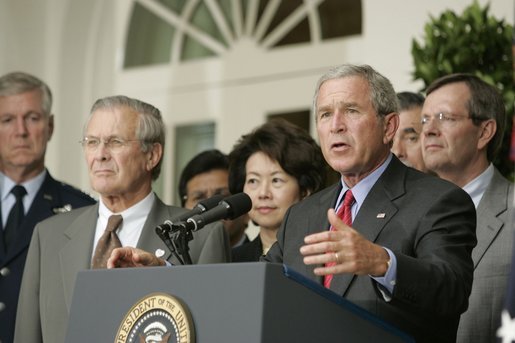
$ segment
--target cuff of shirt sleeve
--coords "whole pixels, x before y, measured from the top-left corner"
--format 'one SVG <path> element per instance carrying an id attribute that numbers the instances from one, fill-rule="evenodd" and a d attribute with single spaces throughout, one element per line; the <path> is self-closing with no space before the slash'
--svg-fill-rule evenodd
<path id="1" fill-rule="evenodd" d="M 390 258 L 388 265 L 388 269 L 383 277 L 371 277 L 380 285 L 379 289 L 382 294 L 385 301 L 391 301 L 394 288 L 396 283 L 396 279 L 397 263 L 395 255 L 390 249 L 383 247 L 387 252 Z"/>

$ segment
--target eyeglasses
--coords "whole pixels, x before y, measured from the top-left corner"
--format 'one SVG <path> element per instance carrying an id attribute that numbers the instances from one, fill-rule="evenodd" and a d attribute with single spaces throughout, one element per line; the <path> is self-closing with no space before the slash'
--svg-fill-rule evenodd
<path id="1" fill-rule="evenodd" d="M 79 141 L 83 148 L 88 151 L 96 151 L 99 146 L 103 142 L 105 148 L 112 152 L 116 152 L 120 151 L 125 147 L 131 142 L 137 142 L 141 140 L 126 140 L 116 137 L 111 137 L 105 140 L 101 140 L 100 138 L 92 137 L 85 137 Z"/>
<path id="2" fill-rule="evenodd" d="M 429 123 L 432 118 L 434 119 L 437 124 L 447 127 L 451 127 L 453 126 L 459 121 L 466 119 L 472 119 L 471 117 L 467 116 L 460 116 L 449 114 L 442 112 L 441 112 L 434 115 L 423 115 L 421 121 L 422 125 Z"/>

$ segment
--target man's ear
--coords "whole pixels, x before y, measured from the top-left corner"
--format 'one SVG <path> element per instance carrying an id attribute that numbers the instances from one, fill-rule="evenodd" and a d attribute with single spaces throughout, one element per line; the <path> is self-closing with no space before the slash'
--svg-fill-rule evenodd
<path id="1" fill-rule="evenodd" d="M 48 132 L 49 132 L 48 136 L 48 140 L 49 142 L 53 134 L 54 128 L 54 116 L 51 114 L 50 113 L 48 120 Z"/>
<path id="2" fill-rule="evenodd" d="M 399 116 L 397 112 L 393 112 L 384 116 L 383 121 L 384 119 L 384 143 L 387 144 L 392 144 L 395 134 L 399 125 Z"/>
<path id="3" fill-rule="evenodd" d="M 159 162 L 161 159 L 163 155 L 163 148 L 161 144 L 159 143 L 153 143 L 152 147 L 148 153 L 147 151 L 147 168 L 149 171 L 155 168 L 155 167 Z"/>
<path id="4" fill-rule="evenodd" d="M 489 143 L 493 138 L 497 130 L 496 120 L 492 119 L 488 119 L 480 123 L 480 128 L 479 137 L 477 145 L 477 149 L 479 150 L 486 149 Z"/>

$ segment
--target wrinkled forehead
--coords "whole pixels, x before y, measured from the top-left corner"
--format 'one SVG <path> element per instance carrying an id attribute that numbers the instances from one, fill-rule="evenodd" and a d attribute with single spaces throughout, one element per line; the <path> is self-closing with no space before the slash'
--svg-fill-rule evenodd
<path id="1" fill-rule="evenodd" d="M 126 107 L 108 107 L 104 108 L 100 108 L 91 113 L 89 120 L 87 124 L 85 134 L 86 136 L 105 137 L 115 137 L 132 138 L 135 136 L 139 117 L 136 112 Z"/>
<path id="2" fill-rule="evenodd" d="M 459 83 L 452 83 L 444 85 L 432 91 L 426 98 L 423 105 L 422 112 L 423 115 L 433 115 L 441 112 L 457 114 L 468 114 L 468 103 L 470 99 L 470 91 L 468 87 L 465 83 L 461 82 Z"/>
<path id="3" fill-rule="evenodd" d="M 341 110 L 351 107 L 361 108 L 362 109 L 371 107 L 375 109 L 371 97 L 371 91 L 369 83 L 362 77 L 353 75 L 340 78 L 332 79 L 326 81 L 322 83 L 317 96 L 316 103 L 315 114 L 321 111 L 331 111 L 337 109 Z"/>

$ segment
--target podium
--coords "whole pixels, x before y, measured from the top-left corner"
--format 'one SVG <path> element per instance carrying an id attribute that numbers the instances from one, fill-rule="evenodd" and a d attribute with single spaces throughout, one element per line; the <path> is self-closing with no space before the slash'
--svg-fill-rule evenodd
<path id="1" fill-rule="evenodd" d="M 71 306 L 66 341 L 70 343 L 93 342 L 145 342 L 144 338 L 134 336 L 130 339 L 128 332 L 138 329 L 141 337 L 145 328 L 145 335 L 159 334 L 159 326 L 153 318 L 171 318 L 158 309 L 151 313 L 149 305 L 155 300 L 154 305 L 168 302 L 154 295 L 169 295 L 179 301 L 186 313 L 179 313 L 180 318 L 170 321 L 177 327 L 183 327 L 187 318 L 191 323 L 191 341 L 199 343 L 210 342 L 243 343 L 334 342 L 415 342 L 412 338 L 368 312 L 283 265 L 257 262 L 253 263 L 243 263 L 102 270 L 86 270 L 78 273 Z M 175 335 L 169 342 L 186 342 L 180 334 Z M 177 309 L 173 304 L 170 308 Z"/>

